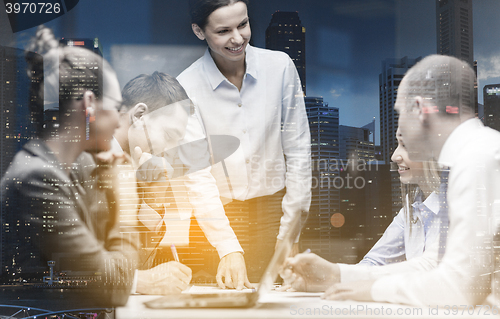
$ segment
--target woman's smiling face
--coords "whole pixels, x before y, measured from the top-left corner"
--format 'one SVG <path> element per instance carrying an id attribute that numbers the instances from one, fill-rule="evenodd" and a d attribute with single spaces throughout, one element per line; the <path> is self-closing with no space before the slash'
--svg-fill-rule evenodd
<path id="1" fill-rule="evenodd" d="M 201 40 L 205 39 L 211 51 L 212 56 L 216 64 L 231 62 L 238 62 L 245 58 L 245 49 L 251 38 L 251 33 L 246 3 L 239 1 L 238 2 L 221 7 L 211 13 L 208 19 L 208 23 L 205 28 L 196 34 Z"/>
<path id="2" fill-rule="evenodd" d="M 425 178 L 423 170 L 423 162 L 414 162 L 410 160 L 404 144 L 403 137 L 400 132 L 399 127 L 396 134 L 398 145 L 390 159 L 398 165 L 398 172 L 400 175 L 400 181 L 405 184 L 409 184 L 412 183 L 417 184 L 425 181 Z"/>

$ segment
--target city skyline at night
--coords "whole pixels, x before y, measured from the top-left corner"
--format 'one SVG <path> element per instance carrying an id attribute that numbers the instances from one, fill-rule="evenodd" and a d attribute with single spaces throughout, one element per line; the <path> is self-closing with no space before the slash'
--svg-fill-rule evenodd
<path id="1" fill-rule="evenodd" d="M 35 299 L 21 293 L 14 301 L 5 289 L 23 288 L 43 300 L 43 290 L 65 292 L 92 289 L 108 297 L 125 298 L 114 308 L 125 304 L 131 293 L 148 295 L 187 292 L 186 284 L 218 284 L 220 289 L 241 287 L 242 278 L 258 282 L 273 257 L 321 258 L 341 266 L 304 269 L 304 291 L 309 292 L 305 277 L 321 273 L 328 286 L 352 282 L 342 266 L 363 262 L 372 253 L 381 255 L 369 263 L 378 266 L 417 258 L 416 268 L 440 270 L 453 264 L 453 256 L 442 263 L 443 249 L 463 258 L 454 264 L 468 268 L 468 256 L 480 267 L 489 267 L 500 260 L 491 247 L 498 233 L 492 221 L 497 195 L 500 178 L 497 158 L 499 133 L 480 124 L 500 130 L 500 50 L 494 38 L 500 28 L 500 0 L 252 0 L 225 5 L 213 15 L 222 19 L 191 24 L 188 7 L 206 3 L 169 0 L 70 0 L 78 5 L 38 28 L 12 32 L 6 12 L 0 12 L 0 72 L 2 207 L 0 214 L 0 304 L 18 305 Z M 487 231 L 475 235 L 486 243 L 475 260 L 473 244 L 473 214 Z M 488 140 L 456 131 L 468 123 L 477 123 Z M 379 273 L 360 267 L 374 281 L 390 275 L 391 267 Z M 287 285 L 286 272 L 299 272 L 289 258 L 280 273 Z M 301 214 L 301 233 L 291 241 L 290 220 L 297 225 Z M 494 165 L 483 165 L 483 152 Z M 462 239 L 456 229 L 464 230 Z"/>
<path id="2" fill-rule="evenodd" d="M 265 47 L 265 30 L 268 26 L 272 14 L 278 10 L 287 11 L 298 11 L 302 23 L 307 29 L 307 76 L 308 96 L 321 96 L 332 105 L 339 108 L 342 125 L 360 127 L 377 117 L 377 140 L 379 135 L 378 115 L 378 78 L 381 62 L 387 58 L 417 57 L 436 53 L 436 0 L 408 1 L 292 1 L 251 1 L 249 9 L 253 44 L 259 47 Z M 118 45 L 188 45 L 197 50 L 204 46 L 192 33 L 187 12 L 187 4 L 176 5 L 174 10 L 168 1 L 146 1 L 137 6 L 135 1 L 115 2 L 86 1 L 81 3 L 69 13 L 46 24 L 55 28 L 57 36 L 88 38 L 98 37 L 104 45 L 104 57 L 110 60 L 112 48 Z M 487 0 L 473 2 L 474 28 L 474 59 L 478 60 L 479 104 L 483 101 L 483 87 L 488 84 L 500 83 L 500 65 L 499 61 L 500 51 L 491 40 L 492 31 L 500 28 L 500 22 L 495 17 L 500 8 L 500 2 Z M 1 16 L 2 29 L 0 39 L 3 45 L 21 47 L 33 32 L 34 28 L 14 35 L 5 19 Z M 123 85 L 130 78 L 121 80 Z M 92 23 L 86 23 L 90 18 Z"/>

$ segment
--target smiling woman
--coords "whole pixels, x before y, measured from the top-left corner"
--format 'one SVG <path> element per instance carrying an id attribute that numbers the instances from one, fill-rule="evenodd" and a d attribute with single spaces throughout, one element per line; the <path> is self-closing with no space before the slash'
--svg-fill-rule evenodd
<path id="1" fill-rule="evenodd" d="M 398 127 L 396 135 L 398 145 L 391 158 L 400 177 L 403 207 L 378 241 L 360 263 L 366 265 L 383 265 L 412 259 L 423 255 L 425 251 L 430 251 L 431 245 L 435 245 L 438 236 L 440 216 L 444 211 L 438 199 L 440 181 L 436 161 L 420 162 L 410 160 L 404 143 L 404 139 Z M 347 267 L 341 266 L 341 272 L 348 273 Z M 344 280 L 349 276 L 344 275 Z"/>
<path id="2" fill-rule="evenodd" d="M 441 241 L 445 233 L 441 226 L 443 217 L 447 212 L 447 205 L 439 191 L 440 182 L 436 162 L 414 162 L 410 160 L 403 141 L 403 137 L 398 129 L 397 134 L 398 146 L 392 157 L 395 165 L 400 176 L 403 206 L 377 242 L 358 264 L 354 265 L 332 263 L 314 254 L 300 254 L 288 261 L 291 270 L 284 270 L 281 274 L 285 282 L 284 289 L 292 288 L 296 290 L 309 291 L 324 291 L 336 283 L 344 284 L 358 280 L 370 280 L 382 277 L 392 273 L 405 272 L 418 269 L 425 270 L 435 268 L 440 260 L 438 246 L 443 245 Z M 332 226 L 336 222 L 332 215 Z M 369 296 L 368 292 L 363 298 Z"/>
<path id="3" fill-rule="evenodd" d="M 251 33 L 247 8 L 248 2 L 243 0 L 191 0 L 190 5 L 192 29 L 197 38 L 208 43 L 206 54 L 180 74 L 178 79 L 195 105 L 203 123 L 207 136 L 232 136 L 240 141 L 238 150 L 221 165 L 212 167 L 212 174 L 216 177 L 221 197 L 228 203 L 224 208 L 237 236 L 243 244 L 246 260 L 251 262 L 248 266 L 250 280 L 257 281 L 272 255 L 275 245 L 282 239 L 295 215 L 309 211 L 311 192 L 310 147 L 310 136 L 301 83 L 295 65 L 288 55 L 282 52 L 260 49 L 249 45 Z M 220 265 L 217 277 L 220 285 L 224 276 L 229 283 L 236 278 L 232 276 L 234 268 L 245 268 L 245 264 L 241 263 L 225 273 Z M 214 149 L 214 157 L 221 157 Z M 298 242 L 293 251 L 298 252 Z"/>
<path id="4" fill-rule="evenodd" d="M 200 40 L 206 40 L 211 56 L 219 69 L 229 80 L 232 83 L 241 90 L 242 80 L 242 76 L 245 70 L 245 49 L 251 38 L 251 32 L 250 28 L 246 2 L 243 1 L 218 1 L 219 5 L 225 2 L 229 4 L 220 7 L 203 20 L 199 21 L 204 27 L 202 27 L 193 21 L 192 27 L 195 34 Z"/>

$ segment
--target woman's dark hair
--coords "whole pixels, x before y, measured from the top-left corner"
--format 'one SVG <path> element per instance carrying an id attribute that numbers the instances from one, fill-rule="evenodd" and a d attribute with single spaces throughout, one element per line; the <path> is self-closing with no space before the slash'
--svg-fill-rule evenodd
<path id="1" fill-rule="evenodd" d="M 188 99 L 188 96 L 185 90 L 175 78 L 167 74 L 155 71 L 152 75 L 142 74 L 129 81 L 122 90 L 123 104 L 128 110 L 139 103 L 144 103 L 147 105 L 150 112 L 170 104 L 180 101 Z"/>
<path id="2" fill-rule="evenodd" d="M 189 0 L 189 8 L 191 20 L 191 23 L 197 24 L 203 31 L 208 23 L 208 18 L 212 12 L 220 8 L 240 1 L 244 3 L 248 6 L 249 0 Z"/>

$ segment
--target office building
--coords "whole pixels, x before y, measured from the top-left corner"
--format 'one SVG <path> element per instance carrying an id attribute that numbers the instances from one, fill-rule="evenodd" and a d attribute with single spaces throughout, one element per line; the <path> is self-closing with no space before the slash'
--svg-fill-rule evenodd
<path id="1" fill-rule="evenodd" d="M 393 219 L 394 215 L 392 188 L 392 175 L 390 169 L 390 165 L 375 161 L 368 165 L 368 169 L 363 172 L 365 183 L 364 191 L 358 195 L 363 196 L 357 198 L 358 202 L 363 200 L 365 208 L 364 224 L 360 224 L 360 228 L 364 230 L 364 244 L 360 246 L 360 257 L 364 256 L 383 234 Z M 399 187 L 399 197 L 401 197 L 401 191 Z M 400 209 L 402 205 L 397 208 Z"/>
<path id="2" fill-rule="evenodd" d="M 480 120 L 484 123 L 484 104 L 478 103 L 478 111 L 477 115 Z M 484 101 L 484 97 L 483 95 L 483 99 Z"/>
<path id="3" fill-rule="evenodd" d="M 35 93 L 30 91 L 31 81 L 40 81 L 37 79 L 28 77 L 24 50 L 0 46 L 0 89 L 2 93 L 0 96 L 0 104 L 1 108 L 0 117 L 0 133 L 2 138 L 0 140 L 0 148 L 2 151 L 0 155 L 0 167 L 2 176 L 16 152 L 21 149 L 26 142 L 36 136 L 41 126 L 43 115 L 43 110 L 31 107 L 30 102 L 40 98 Z"/>
<path id="4" fill-rule="evenodd" d="M 288 54 L 293 61 L 299 74 L 304 94 L 306 94 L 306 73 L 305 34 L 306 30 L 302 25 L 299 16 L 297 12 L 289 12 L 277 11 L 272 16 L 271 22 L 266 30 L 266 48 L 268 49 L 282 51 Z"/>
<path id="5" fill-rule="evenodd" d="M 383 162 L 383 154 L 381 145 L 375 145 L 375 159 L 380 162 Z"/>
<path id="6" fill-rule="evenodd" d="M 355 259 L 349 262 L 359 262 L 363 257 L 382 235 L 387 227 L 393 219 L 392 207 L 391 184 L 391 176 L 389 166 L 378 161 L 372 161 L 370 162 L 364 162 L 354 167 L 348 167 L 348 169 L 340 171 L 340 176 L 346 181 L 350 181 L 340 191 L 340 211 L 345 217 L 345 224 L 342 230 L 342 238 L 347 239 L 350 244 L 349 246 L 355 248 Z M 335 258 L 342 258 L 341 255 Z"/>
<path id="7" fill-rule="evenodd" d="M 69 46 L 80 47 L 89 50 L 89 57 L 92 52 L 102 57 L 102 49 L 98 38 L 90 39 L 75 39 L 63 38 L 60 42 L 65 45 Z M 95 59 L 88 59 L 88 61 L 85 57 L 78 62 L 81 66 L 81 68 L 85 68 L 89 69 L 98 68 L 103 69 L 103 64 L 102 60 L 95 63 Z M 85 89 L 82 88 L 80 92 L 76 92 L 74 96 L 66 96 L 66 91 L 64 88 L 65 85 L 73 85 L 71 84 L 64 84 L 60 83 L 60 94 L 59 99 L 75 99 L 80 97 L 76 95 L 83 94 Z M 91 81 L 95 87 L 96 93 L 102 86 L 102 80 L 103 82 L 102 75 L 98 78 L 90 78 L 85 81 Z M 74 76 L 78 77 L 78 73 L 82 72 L 75 68 L 69 76 Z"/>
<path id="8" fill-rule="evenodd" d="M 472 0 L 436 0 L 436 9 L 437 53 L 456 57 L 469 63 L 474 70 L 477 78 L 477 61 L 474 61 L 473 42 L 473 13 Z M 475 92 L 475 114 L 478 115 L 478 91 L 477 93 L 478 84 L 476 79 L 474 84 Z"/>
<path id="9" fill-rule="evenodd" d="M 479 104 L 478 95 L 478 78 L 477 80 L 478 64 L 476 59 L 473 63 L 473 68 L 475 75 L 474 81 L 474 85 L 475 109 L 475 115 L 479 118 L 481 119 L 483 116 L 483 110 L 481 109 L 482 105 Z"/>
<path id="10" fill-rule="evenodd" d="M 90 39 L 92 38 L 62 38 L 59 42 L 67 46 L 72 46 L 85 48 L 102 57 L 103 56 L 102 51 L 102 47 L 100 42 L 98 38 Z"/>
<path id="11" fill-rule="evenodd" d="M 396 99 L 399 85 L 406 72 L 422 58 L 420 57 L 413 59 L 409 58 L 405 56 L 401 59 L 387 59 L 382 62 L 382 72 L 379 76 L 379 91 L 380 113 L 380 141 L 382 149 L 382 155 L 385 163 L 390 163 L 390 158 L 397 146 L 396 133 L 398 122 L 398 113 L 394 110 L 394 106 Z"/>
<path id="12" fill-rule="evenodd" d="M 59 112 L 59 100 L 64 99 L 70 99 L 79 98 L 79 96 L 68 96 L 64 87 L 71 85 L 69 84 L 60 84 L 59 91 L 59 96 L 51 99 L 49 96 L 44 102 L 44 106 L 43 125 L 51 135 L 57 134 L 55 128 L 61 115 Z M 89 56 L 92 52 L 102 57 L 102 48 L 98 38 L 92 39 L 78 39 L 62 38 L 60 43 L 67 46 L 72 46 L 84 48 L 90 51 Z M 102 68 L 103 66 L 102 61 L 96 62 L 91 62 L 91 60 L 86 60 L 84 59 L 78 62 L 81 66 L 81 68 L 86 68 L 90 69 L 95 68 Z M 92 81 L 96 91 L 103 87 L 101 84 L 103 80 L 101 75 L 99 78 L 89 78 L 84 80 L 88 81 Z M 75 76 L 79 78 L 78 71 L 72 69 L 70 76 Z M 76 94 L 84 94 L 84 88 Z"/>
<path id="13" fill-rule="evenodd" d="M 399 86 L 406 72 L 419 61 L 421 60 L 421 57 L 414 59 L 409 58 L 405 56 L 401 59 L 387 59 L 382 62 L 382 72 L 379 76 L 380 116 L 380 139 L 383 161 L 389 165 L 391 157 L 397 146 L 396 132 L 398 125 L 398 115 L 394 108 L 397 96 Z M 401 198 L 400 191 L 399 176 L 397 172 L 392 172 L 391 175 L 392 213 L 393 215 L 397 214 L 401 206 Z"/>
<path id="14" fill-rule="evenodd" d="M 42 65 L 33 70 L 31 79 L 27 77 L 24 50 L 2 49 L 2 74 L 1 85 L 2 93 L 2 128 L 0 132 L 5 138 L 1 138 L 2 160 L 2 168 L 8 166 L 7 157 L 11 158 L 24 143 L 38 134 L 43 124 L 49 130 L 50 134 L 57 134 L 56 130 L 50 129 L 57 127 L 60 116 L 57 100 L 80 98 L 80 92 L 75 95 L 69 95 L 74 90 L 66 90 L 64 86 L 74 84 L 67 84 L 59 83 L 59 95 L 47 105 L 43 105 L 47 97 L 41 96 L 41 92 L 30 91 L 31 81 L 42 81 L 43 75 L 37 73 L 44 69 Z M 18 220 L 7 210 L 18 201 L 18 198 L 1 198 L 3 205 L 2 212 L 2 276 L 7 282 L 24 279 L 31 281 L 41 280 L 48 267 L 42 260 L 37 245 L 40 236 L 39 229 L 32 227 L 28 219 Z M 82 79 L 81 69 L 102 68 L 102 62 L 90 62 L 96 59 L 72 61 L 79 64 L 78 68 L 69 70 L 68 76 L 79 81 L 91 82 L 95 87 L 96 91 L 102 87 L 102 77 L 96 78 L 92 76 Z M 98 40 L 62 40 L 64 44 L 84 47 L 101 55 Z M 53 210 L 49 207 L 42 213 L 44 220 L 58 218 L 57 213 L 58 209 L 54 206 Z M 55 257 L 57 271 L 65 270 L 67 264 L 63 255 L 59 254 Z M 34 212 L 33 221 L 41 217 L 39 212 Z M 43 228 L 48 232 L 55 231 L 50 226 Z M 55 201 L 46 205 L 58 205 Z M 37 53 L 28 53 L 32 56 Z M 25 256 L 30 256 L 28 261 Z M 6 174 L 4 178 L 10 178 Z M 8 232 L 10 236 L 5 236 Z M 84 266 L 84 262 L 79 263 Z"/>
<path id="15" fill-rule="evenodd" d="M 370 135 L 371 133 L 369 128 L 360 128 L 348 126 L 341 125 L 339 126 L 340 148 L 340 158 L 343 160 L 351 159 L 352 160 L 358 160 L 366 162 L 373 161 L 375 160 L 375 149 L 374 142 L 370 140 Z"/>
<path id="16" fill-rule="evenodd" d="M 33 78 L 27 75 L 27 66 L 24 50 L 0 46 L 0 141 L 0 171 L 2 178 L 14 156 L 25 144 L 39 133 L 43 119 L 43 109 L 37 108 L 35 102 L 39 102 L 43 97 L 30 90 L 31 81 L 41 81 L 43 75 L 39 76 L 32 71 Z M 19 233 L 23 241 L 29 241 L 31 234 L 21 232 L 20 220 L 10 219 L 15 222 L 6 222 L 6 217 L 9 213 L 6 208 L 2 206 L 0 214 L 2 223 L 0 235 L 1 239 L 1 273 L 4 278 L 15 277 L 13 274 L 23 271 L 31 272 L 35 269 L 17 269 L 15 258 L 17 249 L 23 249 L 24 242 L 10 242 L 5 234 L 10 233 Z M 6 198 L 2 196 L 1 200 L 15 202 L 15 198 Z M 31 56 L 37 54 L 30 51 Z M 6 256 L 11 256 L 9 260 Z"/>
<path id="17" fill-rule="evenodd" d="M 326 258 L 332 253 L 331 242 L 333 238 L 340 238 L 342 228 L 338 228 L 332 227 L 331 219 L 334 214 L 339 213 L 339 190 L 342 186 L 343 182 L 339 175 L 340 170 L 339 155 L 339 108 L 331 107 L 320 97 L 305 97 L 306 109 L 310 127 L 311 135 L 312 175 L 312 201 L 310 209 L 309 218 L 306 224 L 303 228 L 301 240 L 303 247 L 307 247 L 316 253 Z"/>
<path id="18" fill-rule="evenodd" d="M 375 121 L 360 128 L 340 125 L 340 156 L 342 165 L 340 175 L 346 183 L 340 190 L 340 211 L 345 217 L 345 224 L 342 235 L 343 238 L 348 238 L 351 247 L 355 247 L 356 258 L 353 262 L 358 262 L 380 237 L 392 219 L 391 190 L 391 184 L 389 167 L 377 159 L 374 142 Z"/>
<path id="19" fill-rule="evenodd" d="M 472 68 L 473 64 L 473 23 L 472 0 L 436 0 L 436 19 L 437 41 L 437 52 L 440 54 L 454 56 L 469 63 Z"/>
<path id="20" fill-rule="evenodd" d="M 500 84 L 493 84 L 489 85 L 486 85 L 483 90 L 484 108 L 484 124 L 492 128 L 500 131 Z"/>

